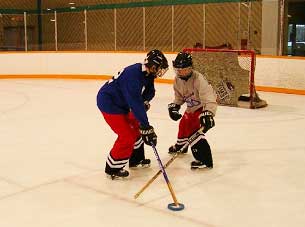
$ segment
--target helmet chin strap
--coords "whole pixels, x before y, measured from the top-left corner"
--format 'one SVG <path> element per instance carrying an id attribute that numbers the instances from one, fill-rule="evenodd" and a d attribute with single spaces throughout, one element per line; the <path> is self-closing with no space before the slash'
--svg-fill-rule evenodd
<path id="1" fill-rule="evenodd" d="M 145 64 L 146 70 L 146 76 L 151 76 L 155 77 L 155 74 L 157 73 L 153 72 L 152 68 L 151 68 L 146 65 Z"/>
<path id="2" fill-rule="evenodd" d="M 193 72 L 192 71 L 189 75 L 185 76 L 179 76 L 178 74 L 178 78 L 186 81 L 192 76 Z"/>

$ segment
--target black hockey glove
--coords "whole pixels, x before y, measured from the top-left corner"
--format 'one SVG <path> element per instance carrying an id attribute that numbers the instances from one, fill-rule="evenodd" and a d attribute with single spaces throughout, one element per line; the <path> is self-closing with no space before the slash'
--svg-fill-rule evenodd
<path id="1" fill-rule="evenodd" d="M 146 113 L 150 108 L 150 103 L 147 101 L 144 102 L 144 106 Z"/>
<path id="2" fill-rule="evenodd" d="M 157 141 L 157 136 L 154 131 L 154 128 L 153 127 L 149 125 L 150 126 L 140 126 L 140 132 L 143 140 L 145 144 L 149 145 L 150 147 L 152 142 L 156 147 Z"/>
<path id="3" fill-rule="evenodd" d="M 174 103 L 170 103 L 169 105 L 168 103 L 168 109 L 170 118 L 175 121 L 179 120 L 182 116 L 179 112 L 180 108 L 180 105 Z"/>
<path id="4" fill-rule="evenodd" d="M 215 123 L 212 112 L 211 112 L 207 110 L 203 111 L 200 115 L 200 123 L 203 128 L 204 128 L 203 131 L 205 133 L 210 129 L 215 126 Z"/>

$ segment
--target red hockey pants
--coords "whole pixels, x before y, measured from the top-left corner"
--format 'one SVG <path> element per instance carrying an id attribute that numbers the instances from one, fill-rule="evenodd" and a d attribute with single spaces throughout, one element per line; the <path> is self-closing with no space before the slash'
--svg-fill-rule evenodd
<path id="1" fill-rule="evenodd" d="M 132 153 L 135 141 L 140 136 L 139 127 L 139 123 L 131 112 L 130 113 L 126 115 L 122 114 L 110 114 L 103 112 L 102 113 L 104 118 L 107 123 L 111 128 L 118 136 L 110 152 L 111 156 L 115 159 L 118 160 L 129 159 Z"/>
<path id="2" fill-rule="evenodd" d="M 202 108 L 200 108 L 193 113 L 189 113 L 185 112 L 179 123 L 179 127 L 178 136 L 179 139 L 183 138 L 187 138 L 190 136 L 201 127 L 200 122 L 199 115 L 201 114 L 202 110 Z"/>

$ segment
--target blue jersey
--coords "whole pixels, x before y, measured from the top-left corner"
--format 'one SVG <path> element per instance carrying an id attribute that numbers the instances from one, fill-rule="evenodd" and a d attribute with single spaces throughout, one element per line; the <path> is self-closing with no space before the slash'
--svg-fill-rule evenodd
<path id="1" fill-rule="evenodd" d="M 137 63 L 127 67 L 116 76 L 111 79 L 104 84 L 99 91 L 97 95 L 97 105 L 101 112 L 105 112 L 111 114 L 126 114 L 131 111 L 142 126 L 149 126 L 148 118 L 144 106 L 144 101 L 150 101 L 154 97 L 155 93 L 154 82 L 154 78 L 152 75 L 148 75 L 144 67 L 141 63 Z"/>

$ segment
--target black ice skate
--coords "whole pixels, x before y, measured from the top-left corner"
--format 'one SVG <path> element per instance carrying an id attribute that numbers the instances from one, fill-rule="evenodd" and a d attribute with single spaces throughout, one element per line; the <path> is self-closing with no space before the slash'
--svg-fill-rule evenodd
<path id="1" fill-rule="evenodd" d="M 150 167 L 151 161 L 150 159 L 144 159 L 139 162 L 135 163 L 129 163 L 129 168 L 146 168 Z"/>
<path id="2" fill-rule="evenodd" d="M 187 146 L 183 149 L 182 150 L 180 149 L 184 146 L 183 145 L 179 145 L 175 144 L 176 145 L 171 145 L 173 146 L 169 147 L 169 151 L 168 152 L 169 154 L 173 154 L 173 155 L 177 153 L 182 154 L 186 154 L 188 150 L 188 146 Z"/>
<path id="3" fill-rule="evenodd" d="M 191 163 L 191 168 L 192 170 L 199 169 L 212 169 L 213 167 L 213 165 L 209 166 L 208 166 L 202 162 L 197 160 L 193 161 Z"/>
<path id="4" fill-rule="evenodd" d="M 121 179 L 125 178 L 129 176 L 129 172 L 127 170 L 121 169 L 117 171 L 111 171 L 113 172 L 109 173 L 106 172 L 108 178 L 112 179 L 113 180 L 117 179 Z"/>

